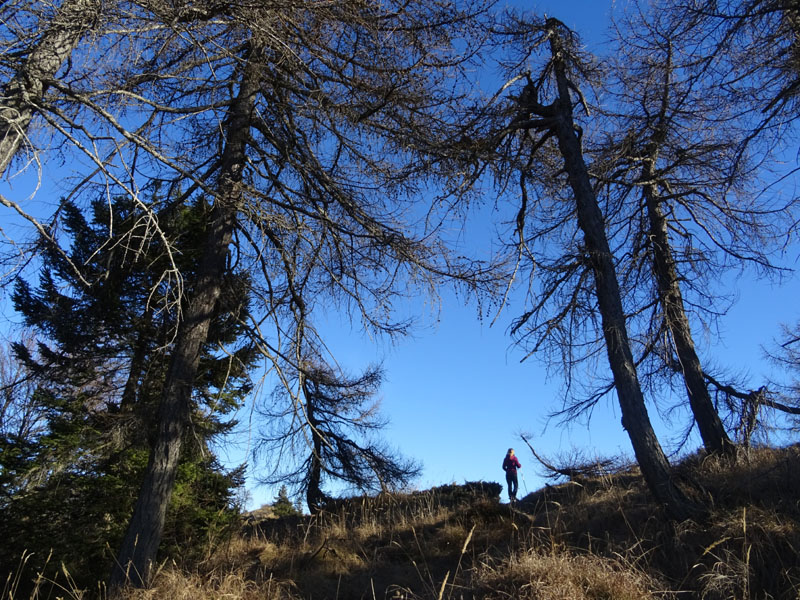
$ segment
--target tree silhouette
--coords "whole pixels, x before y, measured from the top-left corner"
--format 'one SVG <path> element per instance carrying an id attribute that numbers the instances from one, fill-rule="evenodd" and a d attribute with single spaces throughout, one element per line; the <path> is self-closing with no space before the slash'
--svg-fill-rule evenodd
<path id="1" fill-rule="evenodd" d="M 607 219 L 602 210 L 592 169 L 587 164 L 583 146 L 583 130 L 575 120 L 576 107 L 588 108 L 580 84 L 594 73 L 592 61 L 580 53 L 577 36 L 556 19 L 534 20 L 511 16 L 504 31 L 523 58 L 512 63 L 518 70 L 533 50 L 546 43 L 550 54 L 536 73 L 515 77 L 528 82 L 503 113 L 509 118 L 499 133 L 498 147 L 502 153 L 494 165 L 508 181 L 518 177 L 521 203 L 516 223 L 519 258 L 538 270 L 540 280 L 533 307 L 517 319 L 512 329 L 523 343 L 532 339 L 533 352 L 547 344 L 553 344 L 568 370 L 576 360 L 586 359 L 585 353 L 604 348 L 622 415 L 622 423 L 630 438 L 638 464 L 652 493 L 673 518 L 683 519 L 699 511 L 672 481 L 669 463 L 652 428 L 637 374 L 616 267 L 616 258 L 609 243 Z M 550 255 L 534 256 L 531 247 L 552 240 L 543 250 Z M 592 332 L 598 330 L 599 340 Z"/>
<path id="2" fill-rule="evenodd" d="M 273 394 L 274 401 L 267 420 L 271 429 L 262 432 L 258 452 L 268 460 L 268 472 L 258 478 L 262 483 L 271 484 L 286 482 L 305 494 L 308 507 L 312 514 L 322 509 L 330 496 L 322 489 L 325 483 L 344 485 L 346 489 L 366 493 L 394 489 L 405 485 L 419 473 L 419 467 L 411 461 L 404 460 L 376 437 L 387 423 L 377 413 L 378 406 L 374 398 L 383 380 L 383 371 L 378 367 L 370 367 L 358 376 L 352 377 L 327 365 L 318 357 L 306 359 L 291 386 L 277 386 Z"/>
<path id="3" fill-rule="evenodd" d="M 152 440 L 153 418 L 165 374 L 164 357 L 175 315 L 148 303 L 161 275 L 157 263 L 166 259 L 157 244 L 130 252 L 123 241 L 140 236 L 142 213 L 125 196 L 109 203 L 103 199 L 96 201 L 91 223 L 70 201 L 63 204 L 65 233 L 73 240 L 68 258 L 53 248 L 43 249 L 43 266 L 37 288 L 19 278 L 13 296 L 16 308 L 37 335 L 38 346 L 16 344 L 16 352 L 36 386 L 28 401 L 46 415 L 46 428 L 29 437 L 3 437 L 2 470 L 7 473 L 8 461 L 26 451 L 24 463 L 15 465 L 6 506 L 3 561 L 10 569 L 24 550 L 36 551 L 44 562 L 56 538 L 64 560 L 74 560 L 75 571 L 90 584 L 111 567 L 106 544 L 118 543 L 131 512 Z M 254 355 L 251 347 L 239 340 L 242 332 L 232 314 L 246 314 L 246 288 L 233 272 L 225 279 L 226 301 L 218 306 L 209 341 L 229 350 L 222 356 L 205 347 L 191 402 L 192 428 L 179 459 L 177 502 L 183 507 L 165 517 L 169 545 L 184 544 L 202 535 L 232 504 L 231 488 L 241 485 L 241 472 L 225 472 L 209 451 L 209 441 L 232 427 L 225 415 L 237 407 L 251 388 L 247 373 Z M 181 259 L 189 264 L 200 250 L 206 206 L 203 202 L 173 212 L 167 207 L 159 213 L 163 230 L 180 241 Z M 89 289 L 75 275 L 68 262 L 84 265 L 84 274 L 102 274 Z M 33 525 L 29 516 L 38 510 L 43 512 Z M 116 222 L 116 229 L 109 233 L 107 223 Z M 70 489 L 68 502 L 63 499 L 63 489 Z M 168 206 L 164 198 L 152 200 Z"/>

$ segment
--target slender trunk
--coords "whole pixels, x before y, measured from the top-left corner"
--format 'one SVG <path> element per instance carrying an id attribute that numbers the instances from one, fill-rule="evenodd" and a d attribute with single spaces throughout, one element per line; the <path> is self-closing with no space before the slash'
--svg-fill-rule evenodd
<path id="1" fill-rule="evenodd" d="M 734 452 L 735 447 L 728 436 L 714 406 L 704 379 L 701 362 L 696 352 L 678 281 L 678 277 L 669 242 L 667 221 L 663 213 L 654 184 L 649 184 L 644 187 L 644 192 L 650 224 L 650 237 L 653 249 L 653 267 L 656 279 L 659 299 L 662 305 L 668 327 L 675 345 L 675 350 L 683 375 L 691 408 L 706 450 L 710 453 L 729 455 Z M 648 180 L 652 181 L 654 166 L 650 163 Z"/>
<path id="2" fill-rule="evenodd" d="M 318 436 L 314 435 L 314 447 L 312 453 L 308 477 L 308 483 L 306 495 L 306 500 L 310 513 L 314 514 L 318 513 L 321 509 L 325 499 L 325 495 L 321 490 L 321 462 L 319 452 L 321 445 Z"/>
<path id="3" fill-rule="evenodd" d="M 0 98 L 0 176 L 4 173 L 26 136 L 27 129 L 46 91 L 46 81 L 54 77 L 57 71 L 76 47 L 83 36 L 93 28 L 98 18 L 101 4 L 98 0 L 65 0 L 56 14 L 48 29 L 27 57 L 14 77 L 7 83 Z"/>
<path id="4" fill-rule="evenodd" d="M 323 440 L 320 434 L 316 429 L 312 429 L 312 440 L 313 444 L 310 467 L 308 477 L 308 484 L 306 496 L 308 507 L 312 514 L 316 514 L 321 508 L 324 503 L 326 497 L 321 488 L 321 456 Z"/>
<path id="5" fill-rule="evenodd" d="M 219 291 L 232 230 L 232 219 L 226 214 L 227 210 L 217 204 L 215 208 L 215 216 L 207 238 L 207 245 L 198 273 L 198 281 L 180 326 L 163 389 L 157 420 L 157 433 L 136 505 L 118 556 L 118 560 L 110 581 L 112 587 L 117 587 L 129 581 L 138 587 L 148 584 L 151 567 L 155 560 L 172 491 L 181 450 L 183 434 L 190 415 L 193 383 Z"/>
<path id="6" fill-rule="evenodd" d="M 305 380 L 303 385 L 306 407 L 306 418 L 311 430 L 312 452 L 310 459 L 307 484 L 306 499 L 309 510 L 312 514 L 318 513 L 326 498 L 321 489 L 321 473 L 322 467 L 321 454 L 324 441 L 318 428 L 319 424 L 315 414 L 313 391 Z"/>
<path id="7" fill-rule="evenodd" d="M 656 166 L 660 150 L 667 137 L 670 124 L 669 113 L 672 100 L 672 77 L 673 73 L 672 48 L 668 47 L 665 55 L 660 106 L 654 129 L 646 145 L 641 177 L 649 224 L 649 237 L 653 250 L 652 266 L 656 282 L 658 298 L 663 309 L 667 325 L 675 345 L 675 350 L 685 382 L 689 403 L 706 449 L 710 453 L 730 455 L 736 450 L 726 432 L 712 401 L 705 382 L 700 360 L 696 353 L 678 279 L 678 275 L 669 238 L 668 223 L 663 211 L 658 191 Z"/>
<path id="8" fill-rule="evenodd" d="M 569 83 L 563 58 L 562 41 L 555 20 L 549 20 L 551 50 L 554 61 L 558 97 L 554 104 L 555 111 L 553 128 L 576 201 L 578 224 L 584 235 L 587 256 L 592 268 L 608 357 L 622 414 L 622 424 L 629 436 L 644 479 L 656 498 L 673 518 L 684 519 L 692 515 L 693 506 L 670 477 L 670 466 L 651 425 L 638 379 L 628 336 L 619 286 L 605 230 L 604 219 L 591 184 L 573 119 Z"/>
<path id="9" fill-rule="evenodd" d="M 128 583 L 138 586 L 147 586 L 160 542 L 166 513 L 174 485 L 184 432 L 191 413 L 191 397 L 198 366 L 226 271 L 226 260 L 233 233 L 242 174 L 246 159 L 247 134 L 259 84 L 259 68 L 250 60 L 245 68 L 239 93 L 229 112 L 219 183 L 203 253 L 189 301 L 180 324 L 163 390 L 158 417 L 158 431 L 137 502 L 110 579 L 110 588 L 117 589 Z"/>

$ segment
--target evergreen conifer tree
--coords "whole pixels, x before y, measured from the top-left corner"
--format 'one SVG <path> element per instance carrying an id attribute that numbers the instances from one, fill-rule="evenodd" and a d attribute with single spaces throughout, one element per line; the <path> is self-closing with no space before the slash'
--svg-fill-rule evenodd
<path id="1" fill-rule="evenodd" d="M 34 440 L 4 439 L 0 449 L 3 518 L 0 563 L 12 570 L 23 550 L 36 552 L 33 561 L 46 559 L 51 549 L 69 571 L 89 583 L 105 577 L 112 559 L 107 549 L 118 544 L 130 515 L 148 458 L 153 416 L 157 407 L 178 306 L 171 302 L 171 290 L 161 277 L 167 261 L 186 261 L 175 266 L 188 273 L 202 241 L 204 214 L 209 208 L 202 200 L 176 210 L 162 201 L 158 227 L 173 245 L 173 252 L 165 252 L 164 240 L 152 236 L 150 224 L 130 201 L 118 197 L 110 205 L 103 199 L 93 203 L 91 224 L 74 203 L 64 203 L 64 225 L 72 243 L 68 258 L 45 246 L 41 274 L 36 288 L 19 278 L 12 299 L 26 323 L 40 334 L 36 351 L 17 343 L 16 355 L 38 382 L 31 400 L 44 408 L 47 415 L 47 430 Z M 247 312 L 247 280 L 232 272 L 225 282 L 224 301 L 220 303 L 201 362 L 193 398 L 191 441 L 184 445 L 173 500 L 167 516 L 163 550 L 192 547 L 191 540 L 206 535 L 208 528 L 232 517 L 232 489 L 242 484 L 242 471 L 225 472 L 209 449 L 209 441 L 234 425 L 224 419 L 251 389 L 247 375 L 255 355 L 249 345 L 240 341 L 239 321 Z M 92 285 L 89 289 L 75 279 L 66 259 L 84 265 Z"/>
<path id="2" fill-rule="evenodd" d="M 272 506 L 274 514 L 279 517 L 298 515 L 299 512 L 290 499 L 288 495 L 288 491 L 286 486 L 282 485 L 279 490 L 278 496 L 275 498 L 275 502 Z"/>

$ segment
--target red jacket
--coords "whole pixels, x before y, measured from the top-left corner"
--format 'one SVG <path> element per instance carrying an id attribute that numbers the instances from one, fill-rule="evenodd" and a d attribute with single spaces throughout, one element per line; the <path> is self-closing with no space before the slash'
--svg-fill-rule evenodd
<path id="1" fill-rule="evenodd" d="M 515 475 L 518 468 L 521 468 L 521 464 L 517 458 L 516 455 L 512 456 L 506 455 L 505 459 L 504 457 L 502 468 L 508 474 Z"/>

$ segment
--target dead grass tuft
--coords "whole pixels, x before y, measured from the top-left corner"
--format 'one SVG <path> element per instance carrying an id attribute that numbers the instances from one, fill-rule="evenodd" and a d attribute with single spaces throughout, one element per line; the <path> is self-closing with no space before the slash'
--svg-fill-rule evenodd
<path id="1" fill-rule="evenodd" d="M 222 574 L 188 574 L 177 569 L 161 569 L 154 580 L 153 585 L 150 589 L 127 589 L 118 600 L 160 600 L 164 599 L 177 600 L 219 599 L 226 598 L 241 600 L 299 600 L 296 587 L 292 581 L 269 578 L 265 581 L 259 582 L 248 579 L 241 574 L 231 572 Z"/>
<path id="2" fill-rule="evenodd" d="M 479 597 L 486 599 L 515 598 L 522 600 L 598 600 L 602 599 L 627 600 L 649 600 L 656 597 L 652 594 L 653 583 L 647 575 L 628 565 L 624 565 L 617 561 L 593 555 L 577 555 L 563 551 L 544 553 L 540 549 L 533 548 L 501 560 L 484 562 L 476 571 L 475 582 L 480 591 Z"/>

